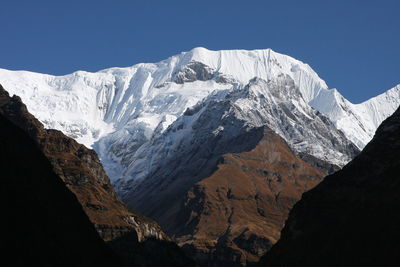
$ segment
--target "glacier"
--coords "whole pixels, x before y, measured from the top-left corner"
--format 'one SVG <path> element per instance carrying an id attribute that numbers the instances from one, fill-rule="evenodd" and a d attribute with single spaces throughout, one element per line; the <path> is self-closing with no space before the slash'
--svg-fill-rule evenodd
<path id="1" fill-rule="evenodd" d="M 148 153 L 163 154 L 155 149 L 156 140 L 168 140 L 173 143 L 182 138 L 184 134 L 165 139 L 167 129 L 182 120 L 185 113 L 208 99 L 221 99 L 254 83 L 254 78 L 259 81 L 252 88 L 259 87 L 268 88 L 268 82 L 277 82 L 277 77 L 285 77 L 285 81 L 293 83 L 290 87 L 300 94 L 285 95 L 292 112 L 301 112 L 305 117 L 313 115 L 312 108 L 331 120 L 334 126 L 343 133 L 348 140 L 361 149 L 371 140 L 378 125 L 400 105 L 400 86 L 395 87 L 380 95 L 358 104 L 354 104 L 345 99 L 336 89 L 330 89 L 327 85 L 310 66 L 289 56 L 278 53 L 270 49 L 252 50 L 229 50 L 213 51 L 201 47 L 179 54 L 157 63 L 143 63 L 123 68 L 112 68 L 94 72 L 79 71 L 63 76 L 55 76 L 25 71 L 13 71 L 0 69 L 0 82 L 9 93 L 20 96 L 30 111 L 48 128 L 57 129 L 89 147 L 94 148 L 99 155 L 112 181 L 136 179 L 143 176 L 137 172 L 151 173 L 151 168 L 157 168 Z M 301 136 L 305 139 L 296 141 L 275 122 L 273 128 L 288 141 L 297 152 L 308 152 L 316 157 L 340 166 L 344 165 L 350 159 L 337 150 L 328 151 L 327 146 Z M 255 108 L 254 103 L 242 98 L 235 102 L 241 109 L 250 111 Z M 266 118 L 261 116 L 241 118 L 255 125 Z M 224 129 L 220 125 L 213 130 L 217 134 Z M 274 103 L 278 98 L 271 97 L 269 104 Z M 268 103 L 256 107 L 262 109 L 268 107 Z M 171 156 L 173 150 L 168 150 Z M 138 162 L 149 161 L 144 164 Z"/>

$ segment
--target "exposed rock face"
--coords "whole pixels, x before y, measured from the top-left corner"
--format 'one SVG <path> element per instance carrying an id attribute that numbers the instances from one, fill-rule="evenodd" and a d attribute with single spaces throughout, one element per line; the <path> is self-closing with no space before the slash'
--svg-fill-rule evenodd
<path id="1" fill-rule="evenodd" d="M 122 266 L 120 260 L 111 251 L 99 236 L 74 194 L 69 191 L 61 179 L 55 173 L 52 166 L 48 160 L 38 148 L 34 141 L 23 131 L 0 114 L 0 156 L 1 178 L 0 195 L 2 206 L 1 234 L 0 245 L 2 254 L 1 265 L 11 266 Z"/>
<path id="2" fill-rule="evenodd" d="M 186 82 L 193 82 L 197 80 L 204 81 L 210 80 L 213 78 L 214 74 L 214 70 L 209 67 L 206 65 L 200 62 L 190 62 L 190 63 L 174 75 L 174 79 L 173 80 L 175 83 L 182 84 Z"/>
<path id="3" fill-rule="evenodd" d="M 178 84 L 182 84 L 190 82 L 215 80 L 218 83 L 231 83 L 235 82 L 235 78 L 227 76 L 206 65 L 201 62 L 195 61 L 191 61 L 185 66 L 184 66 L 178 71 L 172 75 L 172 81 Z"/>
<path id="4" fill-rule="evenodd" d="M 248 152 L 226 154 L 215 172 L 209 177 L 197 183 L 187 192 L 186 196 L 182 202 L 174 225 L 170 226 L 169 230 L 179 242 L 179 244 L 204 266 L 249 266 L 257 262 L 260 257 L 279 239 L 280 231 L 292 206 L 300 198 L 302 193 L 319 183 L 323 176 L 322 172 L 300 159 L 289 147 L 284 140 L 269 130 L 265 130 L 264 135 L 255 148 Z"/>
<path id="5" fill-rule="evenodd" d="M 70 190 L 76 195 L 84 210 L 96 228 L 102 238 L 107 242 L 135 229 L 140 242 L 148 237 L 154 237 L 158 239 L 167 239 L 167 237 L 162 231 L 158 224 L 140 215 L 130 212 L 127 208 L 118 198 L 95 152 L 78 143 L 74 140 L 66 136 L 61 131 L 45 129 L 41 123 L 32 115 L 28 111 L 26 107 L 17 96 L 10 97 L 6 91 L 0 86 L 0 113 L 26 132 L 37 144 L 38 146 L 50 161 L 56 174 L 62 179 Z"/>
<path id="6" fill-rule="evenodd" d="M 395 266 L 399 265 L 400 237 L 399 227 L 400 223 L 400 111 L 399 108 L 393 115 L 384 121 L 378 129 L 373 139 L 358 156 L 340 171 L 332 175 L 326 177 L 322 183 L 303 195 L 302 199 L 294 206 L 282 232 L 282 236 L 278 243 L 263 258 L 259 266 Z"/>

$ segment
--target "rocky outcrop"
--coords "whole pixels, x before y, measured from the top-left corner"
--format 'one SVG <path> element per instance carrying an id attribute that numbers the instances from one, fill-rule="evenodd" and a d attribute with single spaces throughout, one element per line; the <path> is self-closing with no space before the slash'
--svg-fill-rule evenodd
<path id="1" fill-rule="evenodd" d="M 174 76 L 173 80 L 175 83 L 182 84 L 186 82 L 193 82 L 197 80 L 204 81 L 211 80 L 214 76 L 215 71 L 206 65 L 200 62 L 191 62 L 186 66 L 173 75 Z"/>
<path id="2" fill-rule="evenodd" d="M 293 208 L 282 232 L 282 237 L 278 242 L 263 258 L 259 265 L 269 267 L 284 266 L 399 266 L 400 234 L 398 228 L 400 224 L 400 178 L 400 108 L 392 116 L 385 120 L 377 130 L 373 139 L 356 158 L 335 174 L 326 177 L 322 183 L 303 195 L 302 199 Z"/>
<path id="3" fill-rule="evenodd" d="M 280 232 L 291 208 L 300 198 L 302 193 L 311 188 L 321 181 L 323 173 L 299 158 L 289 147 L 284 140 L 269 130 L 265 130 L 264 135 L 255 148 L 247 152 L 225 154 L 219 164 L 218 169 L 209 177 L 195 184 L 187 193 L 180 206 L 176 221 L 170 226 L 169 230 L 185 250 L 203 266 L 250 266 L 256 263 L 259 259 L 279 238 Z"/>
<path id="4" fill-rule="evenodd" d="M 53 167 L 34 142 L 25 132 L 0 114 L 0 165 L 1 169 L 0 182 L 0 195 L 2 206 L 1 234 L 0 245 L 2 254 L 1 265 L 8 266 L 114 266 L 123 266 L 119 258 L 110 250 L 99 236 L 83 210 L 75 195 L 70 192 L 58 175 L 54 172 Z"/>
<path id="5" fill-rule="evenodd" d="M 147 218 L 138 214 L 131 212 L 118 198 L 95 152 L 78 143 L 57 130 L 45 129 L 41 123 L 32 115 L 28 111 L 26 107 L 18 96 L 10 97 L 6 91 L 0 85 L 0 113 L 26 132 L 36 143 L 52 164 L 54 171 L 65 183 L 70 190 L 76 195 L 84 210 L 94 225 L 101 237 L 106 241 L 112 240 L 134 230 L 136 231 L 139 241 L 144 240 L 149 237 L 153 237 L 157 239 L 168 239 L 158 224 Z"/>
<path id="6" fill-rule="evenodd" d="M 218 83 L 231 83 L 235 82 L 235 78 L 223 74 L 208 66 L 200 62 L 196 61 L 190 61 L 187 65 L 182 67 L 179 71 L 173 73 L 172 77 L 172 81 L 178 84 L 182 84 L 190 82 L 215 80 Z"/>

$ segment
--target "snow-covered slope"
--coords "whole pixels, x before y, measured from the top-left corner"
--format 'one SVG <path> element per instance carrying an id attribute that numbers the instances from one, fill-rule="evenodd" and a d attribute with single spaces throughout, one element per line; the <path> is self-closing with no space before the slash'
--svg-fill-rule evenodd
<path id="1" fill-rule="evenodd" d="M 232 88 L 232 84 L 239 83 L 246 84 L 251 78 L 258 77 L 267 80 L 281 73 L 287 74 L 295 80 L 307 100 L 313 98 L 319 91 L 327 86 L 309 66 L 287 56 L 274 52 L 270 49 L 249 51 L 242 50 L 220 51 L 212 51 L 202 48 L 196 48 L 188 52 L 185 52 L 155 64 L 139 64 L 125 68 L 113 68 L 93 73 L 79 71 L 69 75 L 61 76 L 54 76 L 22 71 L 14 71 L 0 70 L 0 81 L 12 93 L 20 95 L 34 113 L 49 127 L 59 129 L 73 136 L 79 141 L 90 146 L 102 136 L 106 135 L 112 126 L 116 130 L 123 128 L 129 123 L 146 124 L 145 136 L 149 137 L 160 121 L 164 121 L 164 126 L 168 125 L 188 107 L 193 105 L 215 90 Z"/>
<path id="2" fill-rule="evenodd" d="M 44 123 L 46 127 L 58 129 L 88 146 L 93 146 L 99 154 L 111 178 L 121 178 L 137 159 L 147 157 L 145 147 L 164 132 L 170 124 L 182 116 L 185 110 L 211 95 L 220 92 L 224 94 L 245 86 L 255 77 L 268 81 L 273 80 L 280 75 L 284 75 L 291 79 L 304 101 L 331 119 L 340 130 L 361 149 L 370 140 L 377 125 L 392 112 L 399 103 L 399 90 L 395 88 L 385 94 L 358 105 L 354 105 L 347 101 L 335 90 L 330 90 L 326 84 L 308 65 L 288 56 L 277 53 L 269 49 L 248 51 L 240 50 L 211 51 L 204 48 L 196 48 L 153 64 L 138 64 L 131 67 L 106 69 L 95 73 L 80 71 L 64 76 L 54 76 L 23 71 L 11 71 L 0 69 L 0 83 L 12 94 L 19 95 L 27 105 L 30 111 Z M 343 164 L 345 160 L 333 156 L 325 159 L 333 163 Z M 300 153 L 311 149 L 306 146 L 295 146 Z"/>
<path id="3" fill-rule="evenodd" d="M 335 123 L 336 127 L 344 132 L 349 139 L 361 149 L 371 140 L 377 128 L 383 120 L 390 116 L 398 107 L 400 104 L 400 84 L 384 93 L 359 104 L 353 104 L 344 98 L 336 89 L 326 90 L 321 90 L 319 94 L 310 102 L 310 105 L 331 119 Z"/>

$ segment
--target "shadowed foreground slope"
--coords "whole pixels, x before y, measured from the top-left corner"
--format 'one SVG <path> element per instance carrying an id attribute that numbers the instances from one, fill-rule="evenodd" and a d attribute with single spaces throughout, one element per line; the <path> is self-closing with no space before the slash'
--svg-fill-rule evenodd
<path id="1" fill-rule="evenodd" d="M 381 124 L 372 140 L 358 156 L 340 171 L 327 177 L 316 187 L 303 195 L 302 199 L 293 208 L 282 232 L 282 237 L 274 247 L 261 260 L 260 265 L 269 267 L 280 266 L 398 266 L 400 262 L 399 254 L 400 250 L 400 144 L 400 108 L 395 113 Z"/>
<path id="2" fill-rule="evenodd" d="M 0 239 L 2 256 L 0 261 L 10 266 L 121 266 L 119 259 L 115 256 L 98 235 L 75 196 L 69 191 L 63 182 L 53 171 L 51 165 L 32 140 L 20 129 L 0 115 L 0 165 L 2 170 L 0 191 L 2 207 L 2 218 L 1 222 L 3 231 Z"/>
<path id="3" fill-rule="evenodd" d="M 25 132 L 37 145 L 53 166 L 53 170 L 64 182 L 70 191 L 75 194 L 89 218 L 102 238 L 106 241 L 110 241 L 120 236 L 130 232 L 134 229 L 137 233 L 136 237 L 141 241 L 149 237 L 154 237 L 161 240 L 168 239 L 158 224 L 139 214 L 130 212 L 126 206 L 119 199 L 95 152 L 78 143 L 73 139 L 56 130 L 46 129 L 27 109 L 25 105 L 18 96 L 14 96 L 10 97 L 7 91 L 0 85 L 0 113 L 6 118 Z"/>
<path id="4" fill-rule="evenodd" d="M 57 178 L 62 180 L 70 191 L 75 195 L 81 206 L 100 235 L 122 259 L 126 265 L 143 267 L 154 266 L 193 266 L 192 260 L 186 257 L 177 245 L 170 241 L 157 223 L 137 213 L 131 212 L 118 198 L 95 152 L 78 143 L 57 130 L 45 129 L 41 123 L 29 112 L 18 96 L 11 97 L 0 85 L 0 114 L 24 132 L 44 155 L 50 163 Z M 42 242 L 38 240 L 38 245 Z"/>

